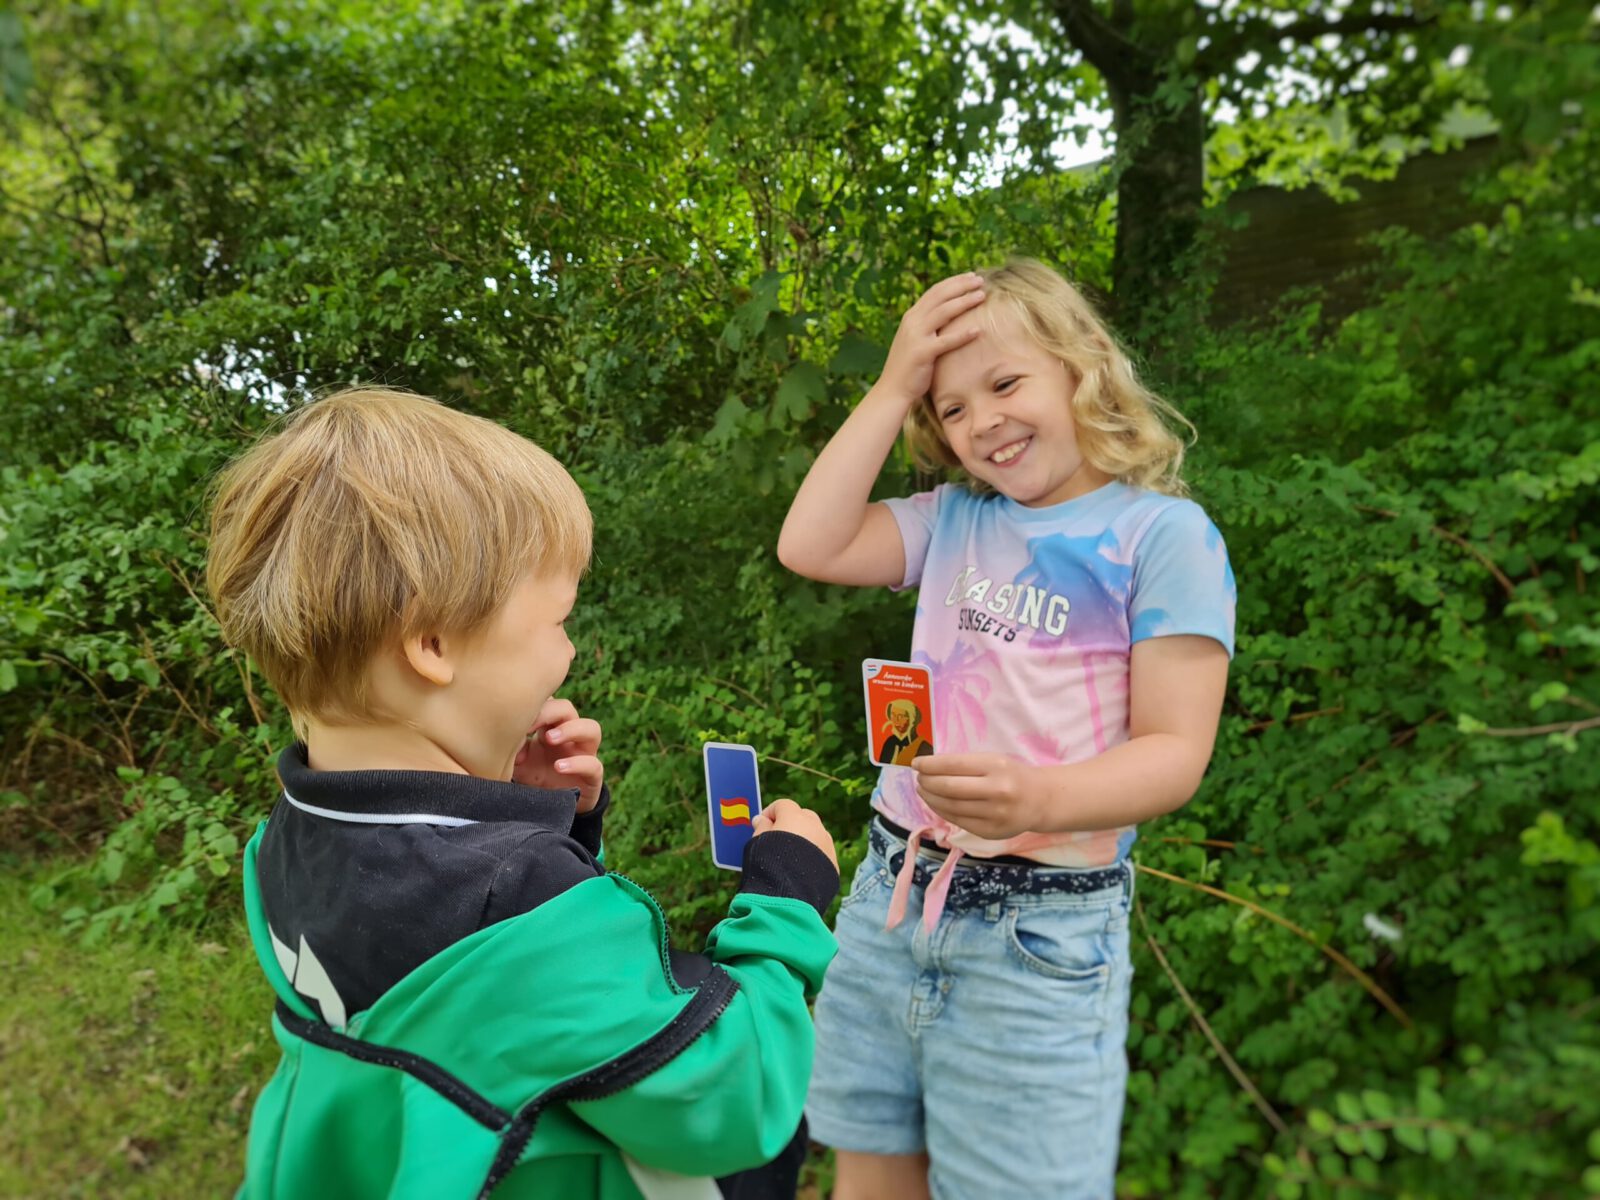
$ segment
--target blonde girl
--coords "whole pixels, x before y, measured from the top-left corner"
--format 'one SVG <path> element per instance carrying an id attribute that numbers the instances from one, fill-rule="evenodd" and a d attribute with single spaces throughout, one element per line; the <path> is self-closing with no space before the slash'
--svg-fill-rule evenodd
<path id="1" fill-rule="evenodd" d="M 807 1109 L 813 1135 L 837 1149 L 837 1198 L 1112 1197 L 1126 1071 L 1125 1042 L 1130 979 L 1127 928 L 1136 824 L 1182 806 L 1196 790 L 1211 754 L 1232 647 L 1235 587 L 1221 535 L 1183 489 L 1183 419 L 1141 385 L 1126 355 L 1085 298 L 1053 269 L 1022 259 L 934 284 L 903 317 L 880 379 L 824 449 L 797 493 L 779 540 L 779 558 L 800 575 L 841 584 L 919 589 L 910 659 L 932 671 L 937 752 L 883 770 L 874 794 L 868 853 L 838 917 L 841 950 L 817 1005 L 818 1057 Z M 965 481 L 904 499 L 870 503 L 870 488 L 901 430 L 924 461 L 961 471 Z"/>

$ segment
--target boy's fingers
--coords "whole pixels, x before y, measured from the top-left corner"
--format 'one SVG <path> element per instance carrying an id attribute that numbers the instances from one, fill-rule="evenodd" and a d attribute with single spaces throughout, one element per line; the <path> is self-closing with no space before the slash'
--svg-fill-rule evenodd
<path id="1" fill-rule="evenodd" d="M 760 817 L 774 824 L 780 819 L 791 812 L 796 812 L 800 811 L 798 804 L 791 799 L 782 798 L 772 802 L 763 809 Z"/>
<path id="2" fill-rule="evenodd" d="M 553 765 L 555 770 L 563 776 L 592 785 L 597 785 L 603 781 L 604 769 L 601 760 L 591 755 L 580 755 L 557 760 Z"/>
<path id="3" fill-rule="evenodd" d="M 547 743 L 553 745 L 571 745 L 592 752 L 598 749 L 602 738 L 602 730 L 599 722 L 588 718 L 574 718 L 547 729 L 544 736 Z"/>
<path id="4" fill-rule="evenodd" d="M 578 714 L 574 705 L 569 700 L 552 698 L 545 702 L 542 706 L 533 726 L 529 731 L 530 735 L 538 735 L 543 731 L 560 726 L 577 718 Z"/>
<path id="5" fill-rule="evenodd" d="M 539 718 L 539 723 L 543 725 L 555 725 L 575 718 L 579 715 L 572 701 L 562 698 L 552 697 L 545 702 L 540 711 Z"/>

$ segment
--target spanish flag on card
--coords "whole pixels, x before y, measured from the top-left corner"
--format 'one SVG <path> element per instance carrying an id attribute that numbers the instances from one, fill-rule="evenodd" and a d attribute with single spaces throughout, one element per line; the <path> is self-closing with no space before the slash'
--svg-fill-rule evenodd
<path id="1" fill-rule="evenodd" d="M 756 753 L 751 746 L 720 743 L 706 743 L 703 749 L 713 861 L 718 866 L 735 870 L 742 869 L 745 848 L 753 833 L 753 821 L 761 809 Z"/>

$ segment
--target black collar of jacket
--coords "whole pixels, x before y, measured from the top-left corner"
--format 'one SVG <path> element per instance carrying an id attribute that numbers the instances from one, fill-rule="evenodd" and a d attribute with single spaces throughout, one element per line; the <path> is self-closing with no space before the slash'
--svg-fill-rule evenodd
<path id="1" fill-rule="evenodd" d="M 313 814 L 360 824 L 418 824 L 457 825 L 486 822 L 512 821 L 543 826 L 566 835 L 572 830 L 577 811 L 578 789 L 547 789 L 460 774 L 414 770 L 319 771 L 309 767 L 306 745 L 298 742 L 281 752 L 276 768 L 290 803 Z"/>

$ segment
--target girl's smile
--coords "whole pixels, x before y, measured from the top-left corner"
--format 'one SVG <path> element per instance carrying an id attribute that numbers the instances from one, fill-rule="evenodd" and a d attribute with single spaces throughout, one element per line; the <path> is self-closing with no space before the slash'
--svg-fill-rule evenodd
<path id="1" fill-rule="evenodd" d="M 1027 448 L 1032 442 L 1031 436 L 1009 444 L 996 451 L 989 457 L 991 462 L 999 466 L 1004 466 L 1014 462 Z"/>

